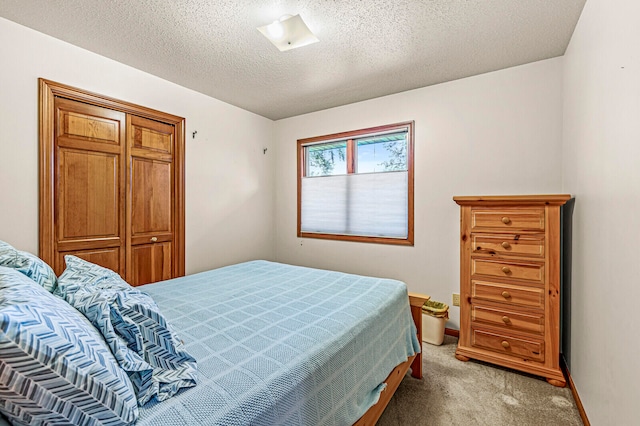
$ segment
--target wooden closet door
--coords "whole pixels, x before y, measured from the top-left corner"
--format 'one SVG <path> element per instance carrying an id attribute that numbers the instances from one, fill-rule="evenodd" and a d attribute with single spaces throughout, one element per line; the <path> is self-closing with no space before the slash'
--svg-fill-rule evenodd
<path id="1" fill-rule="evenodd" d="M 64 255 L 72 254 L 116 271 L 133 286 L 183 276 L 185 272 L 185 209 L 184 186 L 185 119 L 180 117 L 39 78 L 39 256 L 61 274 L 65 268 Z"/>
<path id="2" fill-rule="evenodd" d="M 123 277 L 125 272 L 125 180 L 125 113 L 66 99 L 56 97 L 54 101 L 54 176 L 53 180 L 55 201 L 54 216 L 54 259 L 49 260 L 58 276 L 65 268 L 64 255 L 71 254 L 119 272 Z"/>
<path id="3" fill-rule="evenodd" d="M 176 128 L 172 125 L 136 116 L 127 116 L 127 135 L 129 170 L 128 219 L 127 281 L 135 286 L 172 278 L 174 273 L 175 216 L 176 170 L 174 160 Z"/>

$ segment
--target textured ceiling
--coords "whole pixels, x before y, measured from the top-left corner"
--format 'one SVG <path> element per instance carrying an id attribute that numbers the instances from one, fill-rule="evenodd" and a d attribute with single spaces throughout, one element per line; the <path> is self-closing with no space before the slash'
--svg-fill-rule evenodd
<path id="1" fill-rule="evenodd" d="M 279 119 L 563 55 L 586 0 L 248 0 L 0 0 L 0 16 L 47 34 L 271 119 Z M 285 52 L 278 51 L 256 28 L 271 22 L 285 14 L 300 14 L 319 39 L 319 43 Z"/>

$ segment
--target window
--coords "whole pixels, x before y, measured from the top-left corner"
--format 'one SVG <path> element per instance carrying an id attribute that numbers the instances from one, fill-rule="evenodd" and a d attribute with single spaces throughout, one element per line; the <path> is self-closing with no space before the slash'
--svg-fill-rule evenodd
<path id="1" fill-rule="evenodd" d="M 298 140 L 298 236 L 316 238 L 395 244 L 413 245 L 413 122 L 402 123 L 312 138 Z"/>

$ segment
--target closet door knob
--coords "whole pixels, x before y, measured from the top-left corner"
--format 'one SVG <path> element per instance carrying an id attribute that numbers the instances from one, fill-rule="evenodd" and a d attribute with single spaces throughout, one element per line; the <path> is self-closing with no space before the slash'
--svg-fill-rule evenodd
<path id="1" fill-rule="evenodd" d="M 154 236 L 155 237 L 151 237 L 151 242 L 157 242 L 158 238 Z"/>
<path id="2" fill-rule="evenodd" d="M 511 296 L 509 292 L 505 291 L 503 291 L 501 295 L 506 299 L 509 299 Z"/>
<path id="3" fill-rule="evenodd" d="M 502 269 L 501 269 L 503 273 L 508 274 L 511 272 L 510 268 L 506 267 L 502 267 Z"/>
<path id="4" fill-rule="evenodd" d="M 509 224 L 511 221 L 509 217 L 505 216 L 506 217 L 502 217 L 501 221 L 505 224 Z"/>
<path id="5" fill-rule="evenodd" d="M 509 249 L 511 246 L 508 242 L 504 241 L 506 242 L 502 242 L 501 246 L 505 249 Z"/>
<path id="6" fill-rule="evenodd" d="M 503 316 L 502 319 L 505 324 L 506 324 L 510 323 L 510 318 L 507 316 Z"/>
<path id="7" fill-rule="evenodd" d="M 510 347 L 510 346 L 509 342 L 505 340 L 501 342 L 502 347 L 506 349 Z"/>

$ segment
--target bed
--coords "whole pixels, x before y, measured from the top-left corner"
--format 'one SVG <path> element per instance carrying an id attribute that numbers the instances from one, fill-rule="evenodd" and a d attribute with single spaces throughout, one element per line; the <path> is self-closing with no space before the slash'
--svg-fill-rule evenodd
<path id="1" fill-rule="evenodd" d="M 137 425 L 169 424 L 313 424 L 353 424 L 377 402 L 386 385 L 382 384 L 392 371 L 421 350 L 407 300 L 406 286 L 402 282 L 339 273 L 262 261 L 254 261 L 141 287 L 153 297 L 186 344 L 186 348 L 198 361 L 200 380 L 197 386 L 161 403 L 152 402 L 142 407 Z"/>
<path id="2" fill-rule="evenodd" d="M 163 403 L 153 399 L 140 408 L 136 425 L 324 425 L 375 424 L 402 379 L 411 367 L 413 377 L 422 377 L 419 335 L 421 324 L 421 306 L 429 297 L 408 294 L 403 282 L 262 261 L 252 261 L 184 277 L 138 287 L 153 298 L 198 365 L 198 381 L 197 386 L 181 390 Z"/>

